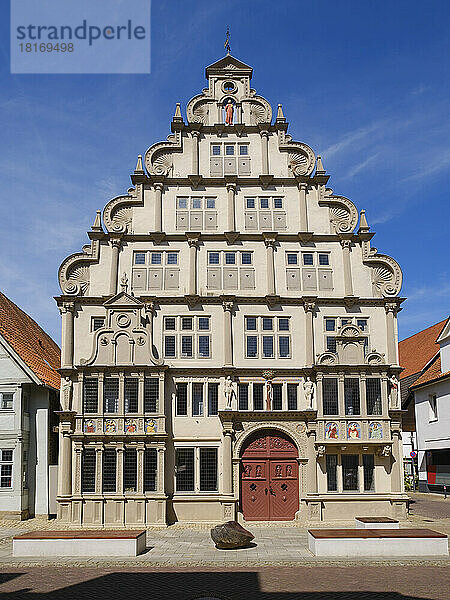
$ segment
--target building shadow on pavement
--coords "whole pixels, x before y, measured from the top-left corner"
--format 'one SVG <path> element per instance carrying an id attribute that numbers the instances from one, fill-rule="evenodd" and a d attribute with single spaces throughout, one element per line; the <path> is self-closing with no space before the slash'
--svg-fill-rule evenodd
<path id="1" fill-rule="evenodd" d="M 35 571 L 26 569 L 22 572 L 0 574 L 0 600 L 119 600 L 251 600 L 427 600 L 419 595 L 404 595 L 396 592 L 382 591 L 354 591 L 356 586 L 364 587 L 364 581 L 355 581 L 352 591 L 302 591 L 303 584 L 293 580 L 283 583 L 282 579 L 278 587 L 273 581 L 270 585 L 275 591 L 265 591 L 261 588 L 259 572 L 214 571 L 210 572 L 115 572 L 95 577 L 95 570 L 90 568 L 88 576 L 94 577 L 72 585 L 65 585 L 66 581 L 63 567 L 53 568 L 44 584 L 49 588 L 44 592 L 36 592 L 24 585 L 35 584 L 37 589 L 43 589 L 42 582 L 36 581 L 38 573 L 42 575 L 45 571 L 40 569 Z M 333 588 L 333 582 L 324 577 L 318 585 L 318 590 L 322 587 Z M 22 575 L 26 576 L 22 587 L 14 579 Z M 311 577 L 306 585 L 311 588 Z M 291 591 L 282 591 L 283 587 Z M 320 567 L 316 572 L 320 575 Z M 80 579 L 80 569 L 77 574 Z M 29 579 L 31 574 L 35 579 Z"/>

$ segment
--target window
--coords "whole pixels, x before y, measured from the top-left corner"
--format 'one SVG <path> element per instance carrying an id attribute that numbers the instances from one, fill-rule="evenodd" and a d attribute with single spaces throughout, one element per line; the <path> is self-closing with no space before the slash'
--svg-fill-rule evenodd
<path id="1" fill-rule="evenodd" d="M 218 415 L 218 393 L 219 383 L 208 383 L 208 416 L 213 416 Z"/>
<path id="2" fill-rule="evenodd" d="M 336 338 L 333 336 L 326 336 L 326 347 L 327 351 L 332 353 L 336 353 L 337 349 Z"/>
<path id="3" fill-rule="evenodd" d="M 12 488 L 12 481 L 13 459 L 13 449 L 0 449 L 0 488 Z"/>
<path id="4" fill-rule="evenodd" d="M 314 263 L 313 258 L 313 254 L 311 253 L 304 253 L 302 254 L 303 260 L 303 265 L 307 266 L 315 264 Z"/>
<path id="5" fill-rule="evenodd" d="M 219 145 L 212 145 L 212 155 L 215 156 L 220 156 L 221 152 L 221 146 Z"/>
<path id="6" fill-rule="evenodd" d="M 246 316 L 244 321 L 246 332 L 255 332 L 255 334 L 245 334 L 245 346 L 247 358 L 258 358 L 260 348 L 262 358 L 290 358 L 290 336 L 285 332 L 289 332 L 290 328 L 290 317 L 281 317 L 277 318 L 271 317 L 252 317 Z M 274 333 L 276 323 L 278 332 Z"/>
<path id="7" fill-rule="evenodd" d="M 288 291 L 298 291 L 302 290 L 307 291 L 328 291 L 333 289 L 333 279 L 330 261 L 330 253 L 307 251 L 301 252 L 301 256 L 299 261 L 299 252 L 287 251 L 285 260 L 286 266 L 286 271 L 287 287 Z"/>
<path id="8" fill-rule="evenodd" d="M 324 254 L 320 253 L 318 254 L 319 264 L 321 266 L 327 266 L 330 264 L 329 261 L 329 254 Z"/>
<path id="9" fill-rule="evenodd" d="M 217 198 L 214 196 L 192 196 L 190 197 L 178 197 L 176 203 L 176 229 L 183 231 L 192 231 L 217 230 Z M 212 160 L 221 161 L 224 159 L 220 158 Z"/>
<path id="10" fill-rule="evenodd" d="M 178 253 L 176 252 L 167 252 L 166 257 L 167 264 L 172 265 L 177 265 L 178 263 Z"/>
<path id="11" fill-rule="evenodd" d="M 225 264 L 228 265 L 235 265 L 236 263 L 236 253 L 234 252 L 225 252 Z"/>
<path id="12" fill-rule="evenodd" d="M 357 322 L 357 325 L 363 332 L 367 330 L 367 319 L 357 319 L 356 324 Z"/>
<path id="13" fill-rule="evenodd" d="M 82 453 L 81 470 L 81 489 L 82 493 L 94 493 L 95 491 L 96 460 L 96 451 L 93 449 L 84 449 Z"/>
<path id="14" fill-rule="evenodd" d="M 329 332 L 333 332 L 336 331 L 336 319 L 325 319 L 325 331 Z"/>
<path id="15" fill-rule="evenodd" d="M 124 452 L 123 477 L 123 486 L 124 492 L 133 492 L 137 491 L 137 453 L 136 449 L 132 448 L 126 448 Z"/>
<path id="16" fill-rule="evenodd" d="M 288 265 L 297 265 L 298 263 L 298 253 L 296 252 L 290 252 L 286 253 L 286 260 Z"/>
<path id="17" fill-rule="evenodd" d="M 2 410 L 11 410 L 13 409 L 13 405 L 14 393 L 10 392 L 2 392 L 4 393 L 0 393 L 0 406 Z"/>
<path id="18" fill-rule="evenodd" d="M 138 413 L 138 379 L 136 378 L 126 377 L 124 383 L 124 407 L 125 413 Z"/>
<path id="19" fill-rule="evenodd" d="M 210 147 L 210 177 L 221 177 L 229 175 L 251 175 L 251 161 L 248 143 L 236 143 L 226 142 L 222 143 L 214 142 Z"/>
<path id="20" fill-rule="evenodd" d="M 436 421 L 438 420 L 438 416 L 437 399 L 436 395 L 430 395 L 429 398 L 429 421 Z"/>
<path id="21" fill-rule="evenodd" d="M 358 465 L 359 459 L 358 455 L 348 455 L 344 454 L 342 457 L 342 467 L 343 489 L 345 491 L 359 491 L 358 472 Z"/>
<path id="22" fill-rule="evenodd" d="M 182 336 L 181 339 L 181 357 L 187 358 L 191 358 L 193 357 L 192 336 Z"/>
<path id="23" fill-rule="evenodd" d="M 115 449 L 104 449 L 102 457 L 102 492 L 116 492 L 116 482 L 117 460 L 117 454 Z"/>
<path id="24" fill-rule="evenodd" d="M 247 156 L 248 154 L 248 146 L 243 144 L 239 145 L 239 154 L 242 156 Z"/>
<path id="25" fill-rule="evenodd" d="M 283 207 L 283 199 L 281 198 L 273 198 L 273 207 L 276 209 L 282 209 Z"/>
<path id="26" fill-rule="evenodd" d="M 225 148 L 225 153 L 227 156 L 234 155 L 235 153 L 235 149 L 234 145 L 226 145 Z"/>
<path id="27" fill-rule="evenodd" d="M 253 267 L 253 252 L 249 251 L 208 251 L 207 256 L 207 286 L 209 290 L 250 290 L 255 289 L 255 270 Z"/>
<path id="28" fill-rule="evenodd" d="M 176 492 L 208 492 L 217 491 L 218 487 L 218 449 L 214 447 L 187 447 L 189 448 L 180 447 L 175 449 L 176 463 L 175 474 L 176 480 Z"/>
<path id="29" fill-rule="evenodd" d="M 253 408 L 255 411 L 264 409 L 264 384 L 254 383 L 253 386 Z"/>
<path id="30" fill-rule="evenodd" d="M 154 265 L 161 265 L 162 263 L 162 253 L 158 252 L 152 252 L 151 255 L 151 264 Z"/>
<path id="31" fill-rule="evenodd" d="M 176 416 L 187 416 L 187 383 L 176 383 Z"/>
<path id="32" fill-rule="evenodd" d="M 364 491 L 374 491 L 375 486 L 374 475 L 374 455 L 364 454 L 363 457 L 363 464 L 364 486 Z"/>
<path id="33" fill-rule="evenodd" d="M 238 409 L 241 410 L 248 410 L 249 406 L 248 402 L 249 394 L 249 388 L 248 384 L 239 383 L 238 388 Z"/>
<path id="34" fill-rule="evenodd" d="M 210 354 L 210 337 L 208 336 L 199 336 L 198 339 L 198 356 L 201 358 L 209 358 Z"/>
<path id="35" fill-rule="evenodd" d="M 201 209 L 202 207 L 202 198 L 197 197 L 193 197 L 192 199 L 191 197 L 191 207 L 194 209 Z"/>
<path id="36" fill-rule="evenodd" d="M 268 209 L 269 207 L 269 198 L 263 197 L 261 198 L 260 199 L 260 208 L 263 209 Z"/>
<path id="37" fill-rule="evenodd" d="M 163 251 L 143 251 L 134 253 L 131 286 L 133 291 L 142 292 L 149 290 L 175 290 L 179 288 L 179 252 L 172 250 L 165 250 Z M 183 229 L 187 230 L 187 226 Z"/>
<path id="38" fill-rule="evenodd" d="M 279 196 L 260 196 L 256 198 L 252 196 L 245 198 L 244 203 L 246 211 L 244 217 L 246 230 L 263 230 L 274 231 L 285 230 L 287 227 L 287 222 L 286 213 L 284 209 L 284 198 Z"/>
<path id="39" fill-rule="evenodd" d="M 85 413 L 98 413 L 98 379 L 93 377 L 85 377 L 83 383 L 83 409 Z"/>
<path id="40" fill-rule="evenodd" d="M 297 410 L 297 405 L 298 385 L 296 384 L 287 384 L 287 394 L 288 406 L 288 410 Z"/>
<path id="41" fill-rule="evenodd" d="M 192 383 L 192 416 L 203 416 L 203 383 Z"/>
<path id="42" fill-rule="evenodd" d="M 198 320 L 198 329 L 204 331 L 204 330 L 208 331 L 209 330 L 210 318 L 208 317 L 199 317 Z"/>
<path id="43" fill-rule="evenodd" d="M 360 401 L 359 378 L 344 378 L 344 390 L 345 412 L 346 415 L 360 415 Z"/>
<path id="44" fill-rule="evenodd" d="M 337 455 L 326 454 L 326 464 L 327 486 L 327 492 L 333 492 L 337 491 Z"/>
<path id="45" fill-rule="evenodd" d="M 217 491 L 217 452 L 217 448 L 200 448 L 200 491 Z"/>
<path id="46" fill-rule="evenodd" d="M 104 382 L 103 391 L 104 413 L 118 413 L 119 384 L 119 378 L 115 377 L 105 377 Z"/>
<path id="47" fill-rule="evenodd" d="M 137 265 L 145 265 L 146 263 L 146 253 L 144 252 L 136 252 L 134 255 L 134 264 Z"/>
<path id="48" fill-rule="evenodd" d="M 165 330 L 175 330 L 176 328 L 176 318 L 174 317 L 165 317 L 164 322 L 164 326 Z"/>
<path id="49" fill-rule="evenodd" d="M 175 469 L 176 475 L 176 491 L 179 492 L 194 491 L 194 448 L 177 448 L 175 453 L 176 455 L 176 465 Z"/>
<path id="50" fill-rule="evenodd" d="M 164 353 L 165 357 L 171 358 L 176 356 L 176 344 L 175 340 L 176 340 L 175 336 L 165 336 L 164 339 Z"/>
<path id="51" fill-rule="evenodd" d="M 159 395 L 159 379 L 156 377 L 146 377 L 144 380 L 144 412 L 149 413 L 156 413 L 158 409 Z"/>
<path id="52" fill-rule="evenodd" d="M 156 490 L 157 460 L 157 450 L 153 448 L 146 448 L 144 452 L 143 471 L 143 488 L 144 492 Z"/>
<path id="53" fill-rule="evenodd" d="M 273 384 L 272 387 L 272 409 L 278 411 L 282 410 L 282 384 Z"/>
<path id="54" fill-rule="evenodd" d="M 251 252 L 241 252 L 241 264 L 244 265 L 251 265 L 252 263 L 252 259 L 253 253 Z"/>
<path id="55" fill-rule="evenodd" d="M 91 331 L 96 331 L 104 327 L 105 323 L 105 318 L 103 317 L 92 317 L 91 322 Z"/>
<path id="56" fill-rule="evenodd" d="M 255 207 L 255 198 L 246 198 L 246 208 L 254 209 Z"/>
<path id="57" fill-rule="evenodd" d="M 211 335 L 203 333 L 210 330 L 210 317 L 201 316 L 195 317 L 191 316 L 187 317 L 182 316 L 178 317 L 165 317 L 164 324 L 165 331 L 175 332 L 170 335 L 164 334 L 164 355 L 168 358 L 211 358 Z"/>
<path id="58" fill-rule="evenodd" d="M 337 378 L 327 378 L 329 377 L 323 379 L 322 385 L 323 403 L 323 415 L 339 415 L 338 400 L 338 382 Z"/>
<path id="59" fill-rule="evenodd" d="M 216 265 L 220 264 L 220 253 L 218 252 L 208 252 L 208 264 L 212 265 Z"/>
<path id="60" fill-rule="evenodd" d="M 382 415 L 381 385 L 381 380 L 378 378 L 366 378 L 366 399 L 367 415 Z"/>

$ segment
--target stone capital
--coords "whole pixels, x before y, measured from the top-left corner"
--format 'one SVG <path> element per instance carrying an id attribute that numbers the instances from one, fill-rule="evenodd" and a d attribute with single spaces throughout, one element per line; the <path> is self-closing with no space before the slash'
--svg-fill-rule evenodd
<path id="1" fill-rule="evenodd" d="M 200 234 L 196 233 L 192 233 L 186 232 L 186 236 L 188 243 L 189 247 L 194 247 L 198 248 L 199 244 L 200 236 Z"/>
<path id="2" fill-rule="evenodd" d="M 61 314 L 70 313 L 74 314 L 75 306 L 73 302 L 63 302 L 61 306 L 59 308 Z"/>
<path id="3" fill-rule="evenodd" d="M 164 187 L 164 184 L 161 182 L 153 182 L 153 187 L 155 190 L 162 191 Z"/>
<path id="4" fill-rule="evenodd" d="M 384 307 L 385 309 L 386 314 L 391 313 L 395 315 L 399 312 L 400 308 L 400 306 L 395 302 L 386 302 Z"/>
<path id="5" fill-rule="evenodd" d="M 277 233 L 275 232 L 266 232 L 268 233 L 263 233 L 263 237 L 265 246 L 268 247 L 274 247 L 276 243 L 277 239 Z"/>
<path id="6" fill-rule="evenodd" d="M 316 307 L 316 299 L 314 298 L 304 298 L 303 300 L 303 304 L 305 312 L 314 312 L 314 311 Z"/>
<path id="7" fill-rule="evenodd" d="M 111 238 L 110 243 L 111 241 L 111 246 L 114 248 L 119 248 L 120 250 L 121 244 L 121 239 L 119 238 Z"/>
<path id="8" fill-rule="evenodd" d="M 340 244 L 343 249 L 350 249 L 352 244 L 351 240 L 349 239 L 340 239 Z"/>

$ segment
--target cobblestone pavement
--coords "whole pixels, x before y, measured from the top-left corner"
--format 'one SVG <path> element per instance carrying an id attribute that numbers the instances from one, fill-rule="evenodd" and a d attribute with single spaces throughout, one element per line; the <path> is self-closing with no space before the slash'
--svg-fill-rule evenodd
<path id="1" fill-rule="evenodd" d="M 433 519 L 450 519 L 450 496 L 445 500 L 443 495 L 425 493 L 408 493 L 411 500 L 410 505 L 410 515 L 423 517 Z"/>
<path id="2" fill-rule="evenodd" d="M 449 570 L 441 567 L 381 566 L 336 567 L 321 565 L 320 569 L 302 566 L 294 568 L 278 567 L 229 569 L 225 568 L 178 569 L 126 568 L 33 568 L 9 569 L 5 572 L 0 572 L 0 600 L 91 600 L 104 598 L 111 600 L 130 598 L 139 600 L 329 600 L 447 600 L 450 587 Z"/>

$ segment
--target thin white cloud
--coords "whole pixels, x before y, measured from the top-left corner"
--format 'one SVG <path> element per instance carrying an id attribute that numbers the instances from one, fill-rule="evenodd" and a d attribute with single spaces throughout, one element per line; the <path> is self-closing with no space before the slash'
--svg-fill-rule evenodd
<path id="1" fill-rule="evenodd" d="M 348 172 L 343 178 L 344 179 L 348 178 L 352 178 L 361 171 L 365 169 L 365 168 L 376 160 L 379 155 L 379 153 L 377 152 L 360 163 L 351 168 Z"/>

